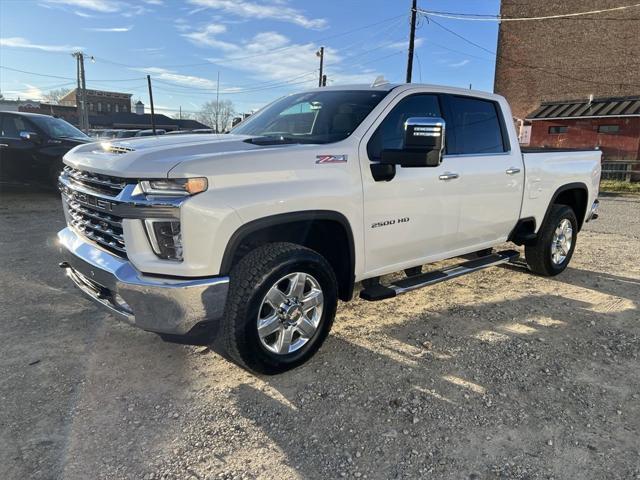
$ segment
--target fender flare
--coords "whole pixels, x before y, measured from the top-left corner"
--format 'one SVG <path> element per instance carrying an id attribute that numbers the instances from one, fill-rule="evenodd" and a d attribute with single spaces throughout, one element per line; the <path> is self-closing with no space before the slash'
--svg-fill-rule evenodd
<path id="1" fill-rule="evenodd" d="M 328 210 L 306 210 L 273 215 L 256 219 L 246 223 L 237 229 L 231 236 L 225 248 L 221 264 L 220 274 L 228 274 L 232 267 L 234 257 L 238 248 L 245 239 L 252 234 L 258 231 L 280 225 L 284 225 L 301 222 L 310 222 L 322 220 L 334 221 L 340 224 L 344 230 L 347 238 L 349 263 L 348 270 L 353 280 L 355 269 L 355 243 L 351 226 L 347 218 L 342 214 L 336 211 Z"/>
<path id="2" fill-rule="evenodd" d="M 588 203 L 589 196 L 589 192 L 588 188 L 586 184 L 582 182 L 573 182 L 560 186 L 554 193 L 551 198 L 544 216 L 540 223 L 540 227 L 546 222 L 551 212 L 551 208 L 555 203 L 556 200 L 563 192 L 571 190 L 582 190 L 586 193 L 587 203 Z M 579 226 L 578 230 L 581 230 L 582 226 L 584 223 L 584 217 L 578 218 Z M 586 205 L 586 212 L 588 209 L 590 205 Z M 577 217 L 577 211 L 576 214 Z"/>

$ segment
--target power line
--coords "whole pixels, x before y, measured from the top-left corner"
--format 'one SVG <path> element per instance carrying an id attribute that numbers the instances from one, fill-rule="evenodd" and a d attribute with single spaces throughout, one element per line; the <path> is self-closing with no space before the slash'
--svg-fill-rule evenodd
<path id="1" fill-rule="evenodd" d="M 432 16 L 460 20 L 472 21 L 499 22 L 522 21 L 536 21 L 572 18 L 581 16 L 594 15 L 616 11 L 626 10 L 632 8 L 640 7 L 640 3 L 628 5 L 582 12 L 577 12 L 545 16 L 527 17 L 505 17 L 498 15 L 490 15 L 466 13 L 458 13 L 446 12 L 422 9 L 418 8 L 417 12 L 421 13 L 428 16 Z"/>
<path id="2" fill-rule="evenodd" d="M 332 35 L 314 39 L 308 41 L 305 43 L 318 43 L 344 36 L 394 20 L 404 17 L 404 15 L 398 15 L 392 17 L 386 18 L 373 23 L 342 32 Z M 158 65 L 157 68 L 174 68 L 191 67 L 211 65 L 216 65 L 216 62 L 209 61 L 189 64 Z M 235 57 L 224 57 L 223 62 L 230 62 L 254 58 L 262 57 L 266 54 L 264 52 L 254 54 Z M 98 56 L 94 56 L 96 59 L 106 63 L 110 63 L 119 66 L 123 66 L 129 68 L 140 68 L 136 65 L 130 65 L 106 59 Z M 295 48 L 299 48 L 299 45 L 290 45 L 271 50 L 267 53 L 274 53 L 281 52 Z"/>
<path id="3" fill-rule="evenodd" d="M 0 64 L 0 68 L 11 71 L 37 76 L 75 81 L 76 79 L 70 77 L 66 77 L 29 71 L 17 69 L 1 65 Z M 128 81 L 141 80 L 146 77 L 135 77 L 137 78 L 121 79 L 101 79 L 89 80 L 92 82 L 121 82 Z"/>
<path id="4" fill-rule="evenodd" d="M 508 62 L 522 67 L 539 70 L 558 77 L 580 82 L 603 85 L 628 86 L 640 87 L 640 84 L 633 84 L 621 82 L 604 82 L 576 77 L 560 73 L 554 70 L 549 70 L 543 67 L 535 65 L 530 65 L 508 57 L 502 56 L 501 58 Z M 451 29 L 450 29 L 433 19 L 430 19 L 431 22 L 442 29 L 459 38 L 467 43 L 492 55 L 497 57 L 497 53 L 486 48 L 472 41 Z"/>

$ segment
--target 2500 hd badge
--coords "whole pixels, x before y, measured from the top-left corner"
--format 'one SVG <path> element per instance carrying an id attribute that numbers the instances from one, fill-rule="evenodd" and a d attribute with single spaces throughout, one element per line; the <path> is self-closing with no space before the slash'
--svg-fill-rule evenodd
<path id="1" fill-rule="evenodd" d="M 393 225 L 397 223 L 399 224 L 402 223 L 406 223 L 410 221 L 410 217 L 402 217 L 402 218 L 387 220 L 379 222 L 373 223 L 370 228 L 376 228 Z"/>

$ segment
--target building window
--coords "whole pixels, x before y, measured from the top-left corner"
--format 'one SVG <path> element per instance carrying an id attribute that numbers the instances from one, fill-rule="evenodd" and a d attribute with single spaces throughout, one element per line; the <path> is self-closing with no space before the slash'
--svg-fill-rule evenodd
<path id="1" fill-rule="evenodd" d="M 99 102 L 97 104 L 97 110 L 98 112 L 102 112 L 102 104 L 103 103 Z"/>
<path id="2" fill-rule="evenodd" d="M 89 111 L 93 112 L 94 110 L 94 105 L 93 103 L 89 103 Z"/>
<path id="3" fill-rule="evenodd" d="M 612 134 L 619 133 L 620 129 L 620 125 L 599 125 L 598 128 L 598 133 Z"/>
<path id="4" fill-rule="evenodd" d="M 119 105 L 117 104 L 115 104 L 115 113 L 119 113 Z"/>
<path id="5" fill-rule="evenodd" d="M 111 112 L 111 104 L 109 103 L 106 104 L 107 108 L 107 112 Z"/>
<path id="6" fill-rule="evenodd" d="M 550 126 L 548 132 L 550 134 L 560 134 L 567 133 L 568 129 L 568 126 Z"/>

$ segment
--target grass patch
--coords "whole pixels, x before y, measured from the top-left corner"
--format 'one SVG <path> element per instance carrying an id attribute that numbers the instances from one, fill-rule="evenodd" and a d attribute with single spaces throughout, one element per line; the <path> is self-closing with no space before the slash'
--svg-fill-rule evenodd
<path id="1" fill-rule="evenodd" d="M 629 193 L 640 193 L 640 182 L 628 182 L 612 180 L 602 180 L 600 183 L 600 191 L 606 192 Z"/>

